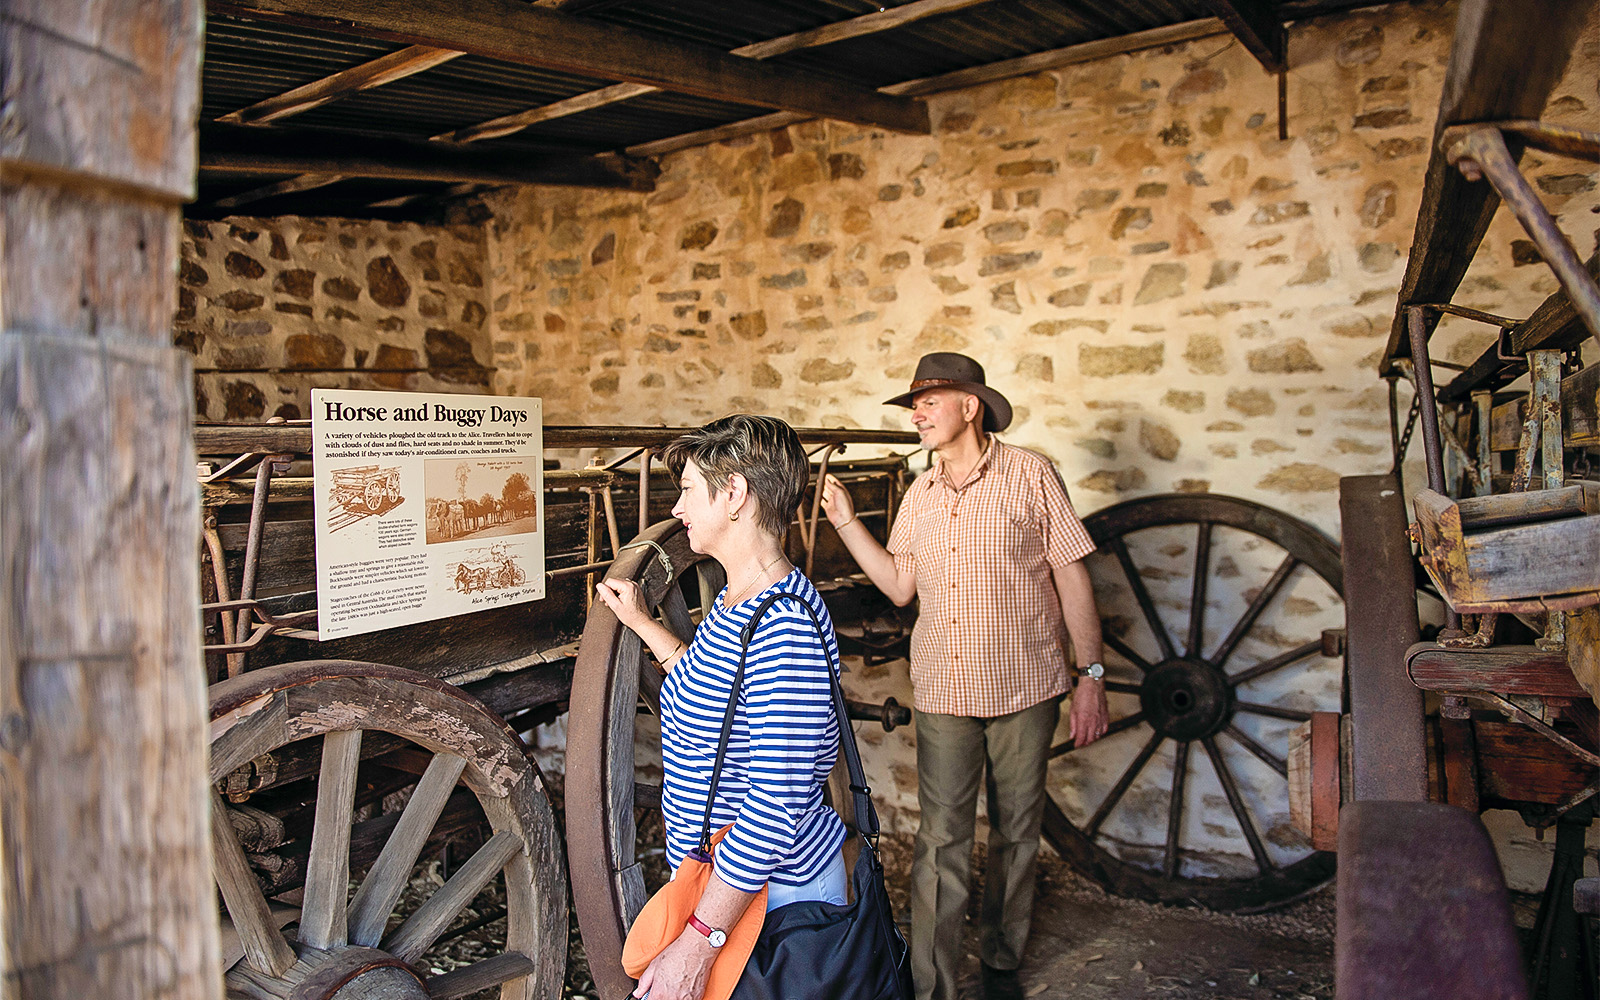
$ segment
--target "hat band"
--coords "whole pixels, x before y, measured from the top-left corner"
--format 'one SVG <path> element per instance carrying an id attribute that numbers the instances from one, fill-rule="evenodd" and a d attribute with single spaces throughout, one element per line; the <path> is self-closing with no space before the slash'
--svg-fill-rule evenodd
<path id="1" fill-rule="evenodd" d="M 948 385 L 967 385 L 982 384 L 960 380 L 937 378 L 933 379 L 921 379 L 911 382 L 909 391 L 914 392 L 929 388 Z"/>

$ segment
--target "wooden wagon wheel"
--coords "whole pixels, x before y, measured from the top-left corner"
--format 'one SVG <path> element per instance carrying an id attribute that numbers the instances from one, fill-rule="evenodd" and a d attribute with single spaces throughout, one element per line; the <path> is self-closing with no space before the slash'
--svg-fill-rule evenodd
<path id="1" fill-rule="evenodd" d="M 391 666 L 351 661 L 307 661 L 262 668 L 221 682 L 211 687 L 211 779 L 214 785 L 251 760 L 297 740 L 320 738 L 324 744 L 297 945 L 287 943 L 240 845 L 220 797 L 214 795 L 212 828 L 217 882 L 246 956 L 227 973 L 229 993 L 267 1000 L 322 1000 L 335 994 L 449 999 L 498 985 L 503 1000 L 535 1000 L 559 994 L 565 970 L 567 915 L 563 852 L 542 780 L 515 733 L 471 696 L 435 678 Z M 352 811 L 363 732 L 369 729 L 398 736 L 433 754 L 378 859 L 349 900 Z M 389 934 L 385 927 L 435 823 L 459 780 L 474 794 L 494 834 L 446 883 Z M 440 976 L 422 976 L 412 967 L 483 887 L 503 872 L 507 913 L 503 952 Z"/>
<path id="2" fill-rule="evenodd" d="M 1065 720 L 1054 748 L 1043 828 L 1048 841 L 1077 869 L 1119 895 L 1227 910 L 1264 908 L 1290 901 L 1329 879 L 1334 871 L 1333 855 L 1314 851 L 1289 827 L 1285 756 L 1288 732 L 1316 710 L 1340 710 L 1344 699 L 1343 657 L 1323 656 L 1322 630 L 1343 626 L 1342 570 L 1338 547 L 1314 528 L 1286 514 L 1246 500 L 1212 495 L 1173 494 L 1141 498 L 1099 511 L 1084 521 L 1099 550 L 1088 560 L 1106 636 L 1111 724 L 1107 737 L 1078 751 L 1067 738 Z"/>
<path id="3" fill-rule="evenodd" d="M 620 970 L 625 933 L 647 898 L 644 875 L 636 851 L 634 734 L 640 699 L 654 711 L 659 707 L 660 675 L 648 662 L 640 639 L 597 600 L 591 609 L 575 665 L 567 739 L 566 822 L 575 909 L 595 986 L 604 1000 L 622 1000 L 635 985 Z M 656 608 L 662 621 L 683 640 L 691 639 L 695 623 L 686 593 L 697 596 L 696 605 L 704 608 L 723 587 L 722 567 L 709 557 L 692 551 L 681 523 L 674 519 L 656 524 L 638 536 L 613 564 L 606 578 L 632 580 L 640 585 L 647 603 Z"/>

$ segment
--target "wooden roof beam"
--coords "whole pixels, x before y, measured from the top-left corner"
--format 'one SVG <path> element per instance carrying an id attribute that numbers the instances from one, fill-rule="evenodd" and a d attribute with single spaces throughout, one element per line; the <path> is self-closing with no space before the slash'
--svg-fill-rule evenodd
<path id="1" fill-rule="evenodd" d="M 900 6 L 733 49 L 730 54 L 752 59 L 762 60 L 786 53 L 886 31 L 938 15 L 947 14 L 994 0 L 915 0 Z M 657 87 L 625 83 L 592 91 L 559 101 L 486 121 L 435 136 L 440 141 L 467 142 L 504 137 L 541 122 L 583 112 L 659 91 Z M 541 5 L 553 6 L 563 0 L 547 0 Z"/>
<path id="2" fill-rule="evenodd" d="M 650 191 L 654 188 L 655 164 L 616 156 L 544 156 L 451 146 L 445 144 L 306 129 L 278 128 L 269 129 L 201 123 L 199 169 L 217 174 L 300 174 L 335 175 L 341 178 L 378 178 L 457 183 L 561 185 Z"/>
<path id="3" fill-rule="evenodd" d="M 1448 302 L 1458 288 L 1499 205 L 1499 197 L 1488 182 L 1468 182 L 1448 160 L 1438 141 L 1446 128 L 1462 123 L 1537 118 L 1563 73 L 1583 27 L 1590 5 L 1566 0 L 1461 0 L 1417 221 L 1396 310 L 1379 374 L 1385 376 L 1400 373 L 1395 360 L 1410 356 L 1406 312 L 1409 305 Z M 1429 311 L 1427 329 L 1430 336 L 1439 316 Z M 1509 142 L 1514 157 L 1520 157 L 1521 143 Z"/>
<path id="4" fill-rule="evenodd" d="M 219 117 L 217 121 L 228 123 L 262 125 L 311 110 L 336 100 L 422 72 L 463 55 L 461 51 L 427 46 L 413 45 L 271 97 L 250 106 Z"/>
<path id="5" fill-rule="evenodd" d="M 912 80 L 879 88 L 886 93 L 917 96 L 973 86 L 1140 50 L 1228 33 L 1221 19 L 1205 18 L 1116 37 L 1102 39 L 974 67 L 937 76 Z M 691 133 L 667 137 L 630 147 L 625 151 L 631 156 L 652 157 L 682 149 L 769 130 L 808 120 L 815 116 L 786 112 L 779 112 Z"/>
<path id="6" fill-rule="evenodd" d="M 930 132 L 927 107 L 914 99 L 879 93 L 790 68 L 770 67 L 711 48 L 681 43 L 663 37 L 552 11 L 515 0 L 460 0 L 442 5 L 431 0 L 348 0 L 334 9 L 321 0 L 210 0 L 209 9 L 253 19 L 293 23 L 330 31 L 455 50 L 508 62 L 650 86 L 716 100 L 790 110 L 914 135 Z"/>
<path id="7" fill-rule="evenodd" d="M 1268 73 L 1281 73 L 1287 69 L 1286 32 L 1272 0 L 1206 0 L 1209 6 L 1228 29 L 1262 65 Z"/>

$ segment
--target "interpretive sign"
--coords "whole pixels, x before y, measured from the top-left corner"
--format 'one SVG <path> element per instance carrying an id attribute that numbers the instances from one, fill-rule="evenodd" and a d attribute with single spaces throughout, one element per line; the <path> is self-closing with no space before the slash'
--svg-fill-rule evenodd
<path id="1" fill-rule="evenodd" d="M 312 391 L 316 558 L 320 638 L 331 639 L 544 598 L 545 592 L 542 493 L 542 401 L 536 398 L 320 389 Z"/>

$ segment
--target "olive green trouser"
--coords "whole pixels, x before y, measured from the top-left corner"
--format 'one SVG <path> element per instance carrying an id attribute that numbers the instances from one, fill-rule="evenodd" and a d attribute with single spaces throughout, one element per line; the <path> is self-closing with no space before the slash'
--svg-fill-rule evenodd
<path id="1" fill-rule="evenodd" d="M 911 878 L 911 957 L 917 1000 L 956 1000 L 964 923 L 969 897 L 977 793 L 986 762 L 988 771 L 986 807 L 990 826 L 981 919 L 980 960 L 1000 970 L 1019 967 L 1031 924 L 1040 825 L 1045 799 L 1045 775 L 1051 741 L 1059 719 L 1059 699 L 1052 699 L 1006 716 L 983 718 L 915 712 L 921 822 L 916 839 Z"/>

